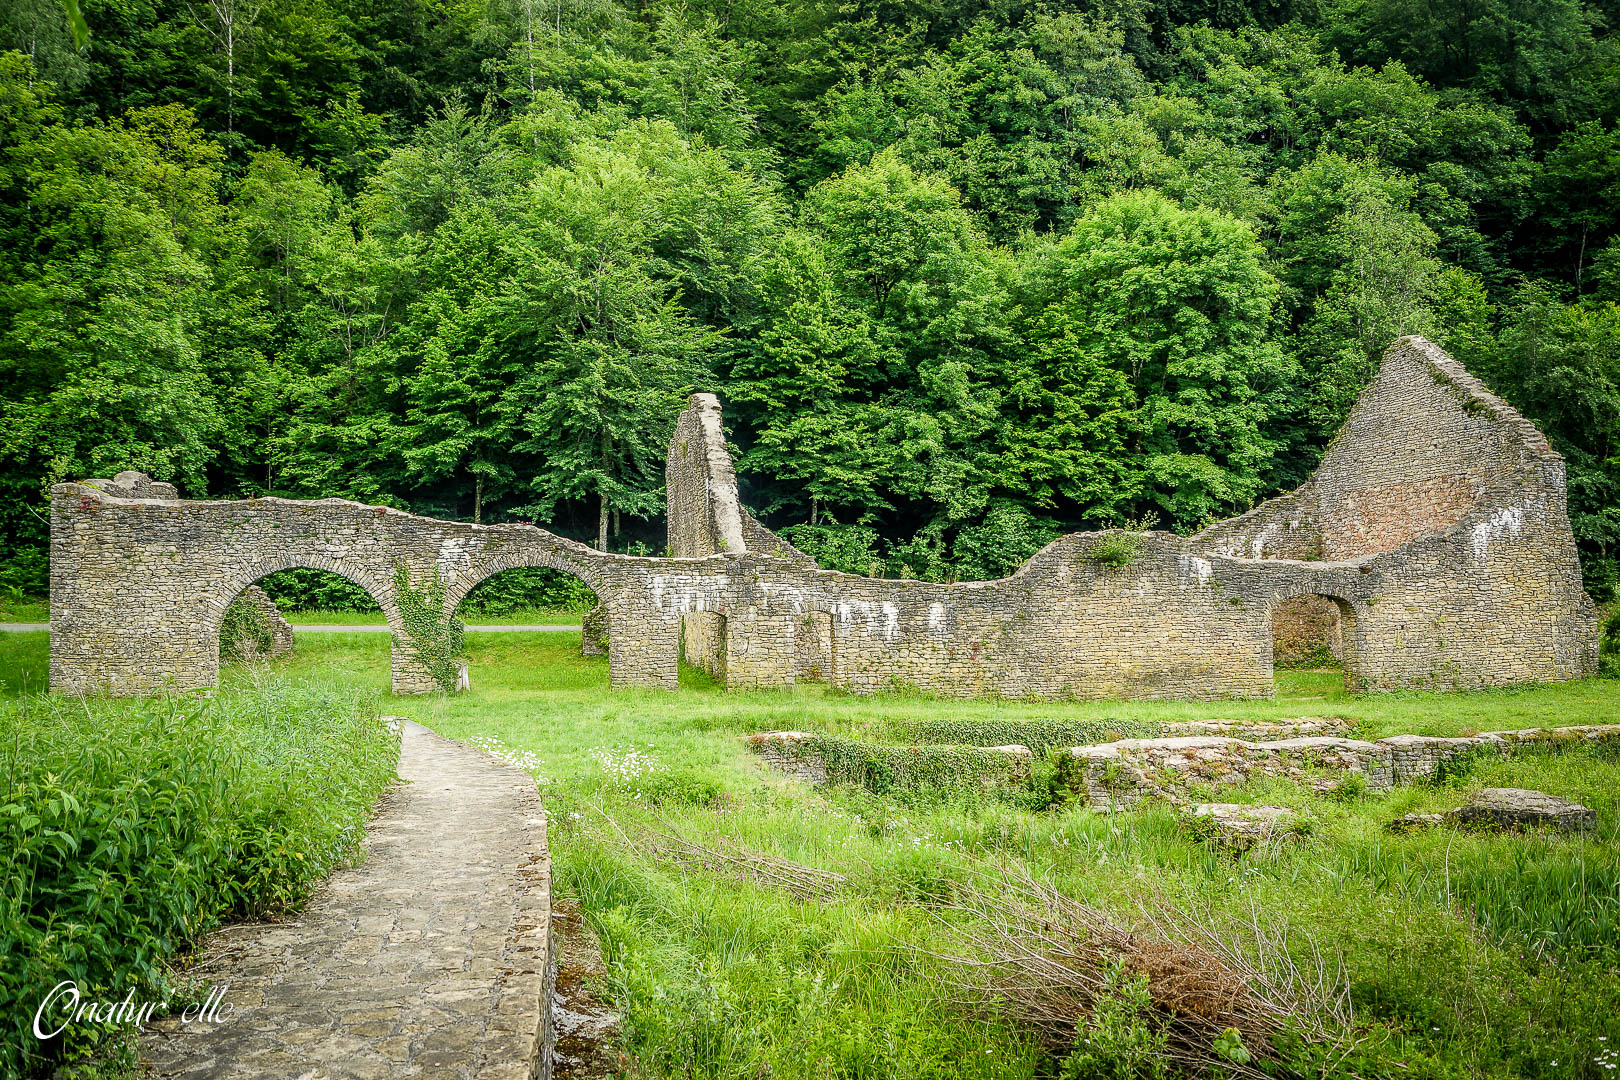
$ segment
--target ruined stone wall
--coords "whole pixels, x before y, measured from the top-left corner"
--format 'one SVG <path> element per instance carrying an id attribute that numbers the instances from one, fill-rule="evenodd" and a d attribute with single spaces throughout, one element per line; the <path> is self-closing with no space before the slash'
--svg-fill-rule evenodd
<path id="1" fill-rule="evenodd" d="M 393 685 L 396 692 L 425 692 L 434 685 L 403 648 L 393 582 L 395 568 L 403 563 L 419 583 L 436 572 L 447 585 L 446 610 L 451 612 L 471 588 L 490 574 L 520 566 L 546 566 L 576 575 L 597 593 L 605 617 L 611 681 L 617 686 L 676 688 L 679 615 L 674 595 L 718 598 L 715 589 L 693 591 L 691 584 L 706 577 L 702 560 L 646 559 L 603 553 L 524 524 L 483 526 L 441 521 L 341 500 L 304 501 L 273 499 L 198 501 L 127 494 L 134 488 L 116 487 L 117 495 L 89 485 L 63 484 L 52 489 L 51 686 L 58 691 L 140 693 L 213 686 L 217 682 L 219 628 L 225 609 L 248 585 L 275 571 L 301 566 L 334 572 L 359 584 L 378 602 L 394 634 Z"/>
<path id="2" fill-rule="evenodd" d="M 1475 687 L 1578 677 L 1595 669 L 1595 611 L 1583 591 L 1566 509 L 1562 461 L 1534 428 L 1429 342 L 1409 337 L 1392 346 L 1379 373 L 1309 484 L 1188 539 L 1152 533 L 1135 564 L 1106 568 L 1087 556 L 1098 534 L 1075 534 L 1056 541 L 1007 580 L 949 585 L 883 580 L 754 562 L 763 595 L 749 601 L 751 627 L 730 619 L 727 676 L 746 686 L 784 684 L 825 663 L 832 683 L 859 693 L 903 685 L 956 696 L 1192 697 L 1269 695 L 1277 612 L 1301 596 L 1339 611 L 1339 650 L 1352 689 Z M 749 555 L 774 539 L 743 510 Z M 672 491 L 671 530 L 691 528 Z M 792 633 L 792 648 L 762 637 Z M 706 451 L 711 461 L 725 453 L 718 439 Z M 826 632 L 811 620 L 824 614 Z"/>
<path id="3" fill-rule="evenodd" d="M 725 445 L 718 399 L 712 394 L 693 394 L 677 422 L 666 461 L 667 534 L 669 554 L 678 557 L 703 557 L 726 553 L 742 554 L 745 550 L 744 519 L 752 520 L 741 507 L 734 467 Z M 715 611 L 699 611 L 681 616 L 681 652 L 686 661 L 720 678 L 727 677 L 725 617 Z"/>
<path id="4" fill-rule="evenodd" d="M 1403 338 L 1311 484 L 1191 538 L 1145 533 L 1139 558 L 1115 568 L 1091 557 L 1103 534 L 1073 534 L 1054 541 L 1007 579 L 950 585 L 866 578 L 822 569 L 759 525 L 741 506 L 714 396 L 696 394 L 676 425 L 667 471 L 670 558 L 635 558 L 598 552 L 531 526 L 445 522 L 339 500 L 188 501 L 134 473 L 92 485 L 57 485 L 52 502 L 52 686 L 74 692 L 100 688 L 131 692 L 214 684 L 220 615 L 233 597 L 266 573 L 299 565 L 334 571 L 366 587 L 399 633 L 391 579 L 401 562 L 419 579 L 438 572 L 448 584 L 447 611 L 488 574 L 519 566 L 548 566 L 580 576 L 599 596 L 613 685 L 676 688 L 678 650 L 737 688 L 785 686 L 815 674 L 858 694 L 900 686 L 960 697 L 1256 697 L 1273 692 L 1273 614 L 1279 602 L 1310 593 L 1339 605 L 1347 680 L 1354 688 L 1471 687 L 1576 677 L 1596 670 L 1596 612 L 1583 591 L 1567 516 L 1562 462 L 1532 428 L 1426 341 Z M 393 685 L 402 692 L 429 688 L 395 640 Z"/>
<path id="5" fill-rule="evenodd" d="M 249 604 L 258 611 L 269 627 L 271 639 L 269 650 L 250 658 L 255 659 L 269 659 L 284 655 L 294 648 L 294 635 L 292 627 L 282 614 L 279 608 L 266 592 L 256 585 L 250 585 L 239 594 L 238 601 Z"/>

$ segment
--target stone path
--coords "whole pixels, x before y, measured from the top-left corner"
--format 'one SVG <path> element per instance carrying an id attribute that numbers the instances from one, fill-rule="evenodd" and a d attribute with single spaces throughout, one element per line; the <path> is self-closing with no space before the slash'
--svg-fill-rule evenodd
<path id="1" fill-rule="evenodd" d="M 469 625 L 464 628 L 469 632 L 579 632 L 580 625 L 522 624 L 518 625 Z M 390 629 L 384 624 L 294 624 L 292 628 L 297 633 L 325 632 L 338 633 L 362 633 L 367 632 L 386 633 Z M 49 630 L 49 623 L 0 623 L 0 632 L 36 632 Z"/>
<path id="2" fill-rule="evenodd" d="M 404 783 L 386 795 L 368 830 L 364 862 L 334 874 L 293 922 L 231 926 L 210 937 L 196 973 L 226 989 L 219 1023 L 183 1023 L 176 1017 L 153 1023 L 141 1037 L 140 1054 L 157 1076 L 230 1080 L 337 1080 L 341 1078 L 424 1077 L 524 1080 L 547 1075 L 550 1037 L 550 867 L 542 807 L 531 775 L 406 721 L 399 770 Z"/>

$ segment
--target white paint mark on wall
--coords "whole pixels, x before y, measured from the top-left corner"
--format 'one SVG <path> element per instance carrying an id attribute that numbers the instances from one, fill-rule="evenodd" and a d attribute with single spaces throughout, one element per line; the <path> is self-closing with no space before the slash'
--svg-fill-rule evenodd
<path id="1" fill-rule="evenodd" d="M 1510 507 L 1499 510 L 1490 518 L 1474 527 L 1471 537 L 1472 554 L 1476 562 L 1484 562 L 1487 558 L 1490 541 L 1503 537 L 1518 537 L 1522 531 L 1524 511 L 1522 507 Z"/>
<path id="2" fill-rule="evenodd" d="M 833 606 L 833 613 L 839 623 L 847 626 L 859 617 L 868 635 L 879 636 L 891 644 L 898 636 L 899 626 L 898 607 L 891 601 L 872 602 L 856 600 L 852 601 L 838 601 Z"/>
<path id="3" fill-rule="evenodd" d="M 1182 555 L 1178 557 L 1181 587 L 1192 586 L 1207 587 L 1213 576 L 1213 566 L 1208 560 L 1195 556 Z"/>
<path id="4" fill-rule="evenodd" d="M 440 577 L 447 581 L 453 581 L 471 568 L 472 558 L 469 548 L 469 538 L 456 536 L 451 536 L 442 541 L 439 547 L 437 566 Z"/>
<path id="5" fill-rule="evenodd" d="M 935 602 L 929 605 L 927 623 L 930 631 L 936 633 L 943 633 L 945 628 L 945 609 L 942 603 Z"/>
<path id="6" fill-rule="evenodd" d="M 678 615 L 684 615 L 719 610 L 720 605 L 719 598 L 724 595 L 728 582 L 728 576 L 720 573 L 701 585 L 691 585 L 688 580 L 677 576 L 653 573 L 649 578 L 649 588 L 654 607 L 661 612 Z"/>

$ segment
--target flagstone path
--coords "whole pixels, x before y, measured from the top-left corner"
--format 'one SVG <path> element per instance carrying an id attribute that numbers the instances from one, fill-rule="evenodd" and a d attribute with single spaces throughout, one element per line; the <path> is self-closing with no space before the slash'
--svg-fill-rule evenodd
<path id="1" fill-rule="evenodd" d="M 543 811 L 531 774 L 405 721 L 397 787 L 385 796 L 367 831 L 365 860 L 333 875 L 293 921 L 228 927 L 210 938 L 195 972 L 226 988 L 217 1023 L 169 1019 L 152 1023 L 140 1039 L 141 1057 L 155 1076 L 231 1080 L 329 1080 L 398 1077 L 522 1080 L 549 1075 L 550 868 Z"/>

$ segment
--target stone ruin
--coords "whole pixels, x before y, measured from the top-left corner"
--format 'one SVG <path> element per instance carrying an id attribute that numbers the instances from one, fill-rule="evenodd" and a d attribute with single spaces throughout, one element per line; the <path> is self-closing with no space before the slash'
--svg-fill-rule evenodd
<path id="1" fill-rule="evenodd" d="M 681 655 L 736 688 L 783 687 L 814 680 L 862 694 L 903 686 L 957 698 L 1259 698 L 1273 693 L 1274 614 L 1287 602 L 1310 595 L 1338 609 L 1338 651 L 1351 689 L 1471 688 L 1581 677 L 1597 668 L 1597 615 L 1583 588 L 1567 512 L 1564 463 L 1537 429 L 1433 344 L 1412 336 L 1397 341 L 1307 484 L 1188 538 L 1155 531 L 1138 536 L 1128 564 L 1097 556 L 1112 532 L 1069 534 L 1049 544 L 1007 579 L 949 584 L 870 578 L 827 570 L 762 525 L 742 506 L 715 396 L 695 393 L 676 424 L 666 471 L 669 558 L 606 554 L 530 525 L 448 522 L 342 500 L 180 500 L 172 487 L 133 473 L 52 488 L 51 685 L 57 691 L 135 693 L 216 685 L 220 620 L 233 598 L 266 574 L 298 566 L 335 572 L 362 586 L 378 603 L 393 630 L 393 688 L 402 694 L 434 688 L 404 645 L 392 579 L 402 564 L 417 582 L 436 572 L 447 587 L 447 611 L 487 576 L 514 567 L 547 566 L 579 577 L 598 597 L 586 643 L 606 648 L 612 686 L 675 689 Z"/>

